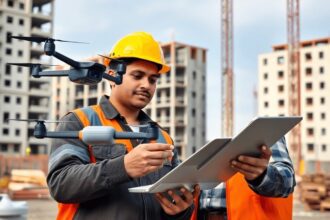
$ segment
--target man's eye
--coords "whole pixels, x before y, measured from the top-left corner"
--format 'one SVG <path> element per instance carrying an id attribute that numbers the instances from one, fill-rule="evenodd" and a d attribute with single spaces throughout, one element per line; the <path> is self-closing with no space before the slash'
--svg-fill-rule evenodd
<path id="1" fill-rule="evenodd" d="M 157 83 L 157 79 L 159 78 L 150 78 L 149 81 L 150 84 L 154 84 Z"/>
<path id="2" fill-rule="evenodd" d="M 140 75 L 133 75 L 133 78 L 136 79 L 141 79 L 143 77 Z"/>

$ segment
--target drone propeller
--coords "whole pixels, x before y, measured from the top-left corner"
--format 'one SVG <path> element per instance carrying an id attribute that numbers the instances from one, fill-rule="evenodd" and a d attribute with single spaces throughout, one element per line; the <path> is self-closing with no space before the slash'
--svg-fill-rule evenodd
<path id="1" fill-rule="evenodd" d="M 36 66 L 47 67 L 56 66 L 60 66 L 58 65 L 47 64 L 37 63 L 7 63 L 7 65 L 13 65 L 27 67 L 32 67 Z"/>
<path id="2" fill-rule="evenodd" d="M 45 123 L 73 123 L 76 121 L 52 121 L 48 120 L 36 119 L 8 119 L 8 121 L 21 121 L 30 122 Z"/>
<path id="3" fill-rule="evenodd" d="M 25 40 L 27 41 L 39 43 L 49 41 L 55 41 L 64 42 L 75 43 L 88 44 L 90 43 L 85 42 L 73 41 L 69 41 L 57 39 L 50 38 L 44 37 L 34 37 L 18 36 L 11 36 L 11 38 L 13 38 L 21 40 Z"/>
<path id="4" fill-rule="evenodd" d="M 97 55 L 107 59 L 111 60 L 113 59 L 109 57 L 104 55 L 99 54 Z"/>
<path id="5" fill-rule="evenodd" d="M 124 63 L 124 61 L 122 60 L 111 58 L 111 57 L 99 54 L 97 55 L 100 56 L 106 59 L 107 59 L 118 62 L 119 63 Z"/>

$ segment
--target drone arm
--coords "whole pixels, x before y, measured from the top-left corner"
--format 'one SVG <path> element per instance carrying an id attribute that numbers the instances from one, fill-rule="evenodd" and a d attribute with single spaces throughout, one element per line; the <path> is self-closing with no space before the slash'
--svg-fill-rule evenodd
<path id="1" fill-rule="evenodd" d="M 80 68 L 80 63 L 58 52 L 54 51 L 55 52 L 51 55 L 53 56 L 67 64 L 75 68 Z"/>
<path id="2" fill-rule="evenodd" d="M 150 137 L 148 133 L 136 132 L 115 132 L 114 137 L 116 139 L 149 139 Z"/>
<path id="3" fill-rule="evenodd" d="M 150 126 L 148 127 L 146 132 L 115 132 L 114 137 L 114 138 L 119 139 L 149 139 L 154 140 L 158 139 L 158 128 L 155 123 L 150 123 Z"/>
<path id="4" fill-rule="evenodd" d="M 122 75 L 119 75 L 115 77 L 106 73 L 103 73 L 102 77 L 106 79 L 114 82 L 118 85 L 120 85 L 122 82 Z"/>
<path id="5" fill-rule="evenodd" d="M 78 139 L 79 137 L 79 131 L 58 131 L 54 132 L 47 132 L 45 137 L 50 138 L 67 138 Z"/>
<path id="6" fill-rule="evenodd" d="M 126 71 L 126 63 L 122 62 L 118 63 L 118 64 L 116 68 L 116 72 L 117 76 L 115 77 L 106 73 L 105 74 L 104 72 L 102 77 L 106 79 L 114 82 L 118 85 L 120 85 L 122 82 L 122 78 Z"/>
<path id="7" fill-rule="evenodd" d="M 45 71 L 39 72 L 38 77 L 49 76 L 59 77 L 60 76 L 67 76 L 69 75 L 69 71 L 71 70 L 60 70 L 62 71 L 58 70 L 60 71 Z M 36 77 L 35 75 L 34 77 Z"/>

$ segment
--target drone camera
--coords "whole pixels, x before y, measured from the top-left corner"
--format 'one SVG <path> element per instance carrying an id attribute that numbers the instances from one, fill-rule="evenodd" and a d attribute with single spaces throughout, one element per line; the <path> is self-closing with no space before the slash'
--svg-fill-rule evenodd
<path id="1" fill-rule="evenodd" d="M 34 130 L 34 134 L 33 134 L 36 138 L 40 139 L 45 137 L 47 134 L 47 132 L 44 122 L 40 121 L 39 120 L 35 126 Z"/>
<path id="2" fill-rule="evenodd" d="M 69 78 L 72 82 L 80 84 L 90 85 L 94 85 L 98 83 L 102 80 L 102 74 L 101 74 L 97 71 L 93 69 L 72 69 L 69 74 Z"/>
<path id="3" fill-rule="evenodd" d="M 33 67 L 32 65 L 31 72 L 32 77 L 36 78 L 40 78 L 41 77 L 39 73 L 43 70 L 42 69 L 40 65 L 34 65 Z"/>
<path id="4" fill-rule="evenodd" d="M 125 74 L 126 70 L 126 64 L 124 63 L 119 63 L 116 69 L 117 74 L 121 75 Z"/>
<path id="5" fill-rule="evenodd" d="M 55 45 L 53 41 L 51 40 L 46 40 L 45 44 L 44 45 L 44 51 L 46 55 L 50 56 L 54 55 L 55 51 Z"/>

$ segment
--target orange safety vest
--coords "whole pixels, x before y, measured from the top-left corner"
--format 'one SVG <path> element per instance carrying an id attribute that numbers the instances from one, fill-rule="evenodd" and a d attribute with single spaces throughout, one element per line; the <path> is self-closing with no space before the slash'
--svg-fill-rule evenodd
<path id="1" fill-rule="evenodd" d="M 237 173 L 226 182 L 226 198 L 227 214 L 228 220 L 292 220 L 292 214 L 293 198 L 291 193 L 287 198 L 278 198 L 261 196 L 250 189 L 243 175 L 239 173 Z M 194 202 L 195 206 L 195 210 L 190 220 L 197 220 L 198 204 L 199 204 L 196 198 Z"/>
<path id="2" fill-rule="evenodd" d="M 57 220 L 71 220 L 73 219 L 75 214 L 79 207 L 79 203 L 64 203 L 58 203 L 58 211 Z M 95 113 L 103 126 L 109 126 L 113 127 L 116 131 L 123 131 L 119 123 L 114 119 L 110 120 L 106 118 L 100 106 L 98 105 L 92 105 L 94 106 L 87 107 Z M 72 111 L 79 119 L 83 125 L 84 127 L 92 125 L 91 124 L 90 120 L 87 113 L 82 109 L 77 109 Z M 130 152 L 133 148 L 133 147 L 129 139 L 115 139 L 115 143 L 120 144 L 124 144 L 126 147 L 127 152 Z M 173 144 L 172 140 L 169 135 L 165 131 L 161 130 L 161 134 L 167 144 L 168 143 Z M 88 146 L 88 150 L 90 155 L 90 159 L 91 163 L 96 163 L 96 160 L 93 154 L 92 146 Z"/>

